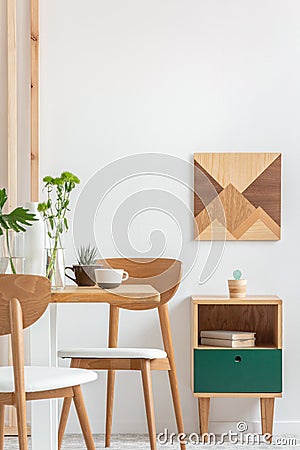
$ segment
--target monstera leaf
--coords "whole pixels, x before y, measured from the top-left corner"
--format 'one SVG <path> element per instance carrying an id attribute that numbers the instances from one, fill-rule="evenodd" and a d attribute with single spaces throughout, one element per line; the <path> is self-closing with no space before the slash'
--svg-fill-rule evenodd
<path id="1" fill-rule="evenodd" d="M 0 235 L 4 235 L 3 234 L 5 230 L 13 230 L 18 233 L 19 232 L 25 232 L 27 226 L 31 226 L 33 222 L 37 220 L 35 214 L 31 214 L 28 209 L 26 209 L 19 207 L 14 210 L 8 214 L 3 214 L 3 208 L 8 198 L 5 189 L 1 189 L 0 192 Z"/>
<path id="2" fill-rule="evenodd" d="M 1 189 L 0 192 L 0 213 L 2 213 L 2 211 L 3 207 L 6 202 L 8 198 L 7 193 L 6 195 L 6 191 L 5 189 Z"/>

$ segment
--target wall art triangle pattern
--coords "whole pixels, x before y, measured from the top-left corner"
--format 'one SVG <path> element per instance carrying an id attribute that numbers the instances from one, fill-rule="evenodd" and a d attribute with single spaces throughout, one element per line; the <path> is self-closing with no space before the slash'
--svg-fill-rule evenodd
<path id="1" fill-rule="evenodd" d="M 194 206 L 195 228 L 195 239 L 204 241 L 221 240 L 259 241 L 280 240 L 281 236 L 281 153 L 194 153 Z"/>

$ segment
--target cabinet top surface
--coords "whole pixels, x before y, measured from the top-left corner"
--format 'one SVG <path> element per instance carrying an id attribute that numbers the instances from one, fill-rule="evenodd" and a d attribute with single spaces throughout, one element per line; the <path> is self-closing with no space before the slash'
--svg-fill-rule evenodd
<path id="1" fill-rule="evenodd" d="M 258 295 L 248 296 L 244 298 L 231 298 L 225 295 L 195 295 L 191 296 L 192 303 L 205 304 L 229 304 L 227 305 L 234 304 L 254 304 L 258 303 L 267 304 L 281 304 L 282 300 L 278 296 L 274 295 Z"/>

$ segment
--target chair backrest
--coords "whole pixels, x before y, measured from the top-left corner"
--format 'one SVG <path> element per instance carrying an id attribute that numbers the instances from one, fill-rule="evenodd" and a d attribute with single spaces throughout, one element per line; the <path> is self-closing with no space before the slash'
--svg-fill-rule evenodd
<path id="1" fill-rule="evenodd" d="M 130 259 L 124 258 L 110 258 L 108 259 L 98 260 L 97 262 L 105 266 L 118 269 L 123 269 L 129 273 L 129 279 L 123 283 L 126 284 L 141 284 L 152 285 L 160 294 L 161 298 L 160 305 L 167 303 L 175 294 L 180 284 L 182 271 L 182 262 L 176 259 L 160 258 L 155 259 L 143 258 L 134 258 Z"/>
<path id="2" fill-rule="evenodd" d="M 12 299 L 17 299 L 21 306 L 23 318 L 23 328 L 26 328 L 31 325 L 39 319 L 45 311 L 49 303 L 51 292 L 50 281 L 45 277 L 30 275 L 0 275 L 0 335 L 11 334 L 10 311 L 10 303 Z"/>
<path id="3" fill-rule="evenodd" d="M 24 367 L 24 346 L 23 329 L 31 325 L 39 319 L 46 309 L 49 303 L 51 294 L 50 281 L 46 278 L 38 276 L 28 275 L 0 275 L 0 335 L 11 334 L 13 366 L 16 401 L 19 405 L 23 404 L 23 411 L 26 420 L 26 412 L 25 403 L 26 399 L 25 390 Z"/>

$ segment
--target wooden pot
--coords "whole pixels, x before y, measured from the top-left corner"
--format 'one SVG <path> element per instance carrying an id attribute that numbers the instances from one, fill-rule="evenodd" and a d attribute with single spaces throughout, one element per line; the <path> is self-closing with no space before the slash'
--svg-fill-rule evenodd
<path id="1" fill-rule="evenodd" d="M 229 294 L 230 298 L 244 298 L 246 297 L 247 285 L 247 280 L 243 279 L 239 280 L 228 280 Z"/>

